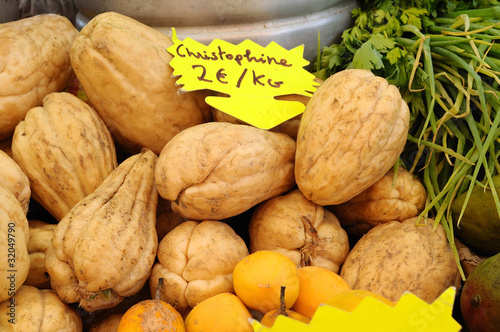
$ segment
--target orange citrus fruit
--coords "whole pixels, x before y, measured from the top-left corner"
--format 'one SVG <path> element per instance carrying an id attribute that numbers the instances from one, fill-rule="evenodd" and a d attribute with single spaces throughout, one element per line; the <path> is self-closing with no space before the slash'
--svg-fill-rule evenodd
<path id="1" fill-rule="evenodd" d="M 285 300 L 287 309 L 291 308 L 298 296 L 299 292 L 299 278 L 296 265 L 291 259 L 284 255 L 273 251 L 265 250 L 259 250 L 249 255 L 237 263 L 233 271 L 233 284 L 235 293 L 248 308 L 256 310 L 263 314 L 275 309 L 280 308 L 280 294 L 281 286 L 286 286 L 286 295 Z"/>
<path id="2" fill-rule="evenodd" d="M 156 299 L 152 299 L 150 300 L 144 300 L 135 304 L 125 312 L 120 321 L 117 332 L 150 332 L 148 331 L 168 332 L 172 331 L 179 332 L 185 332 L 184 322 L 183 318 L 177 310 L 166 302 Z"/>
<path id="3" fill-rule="evenodd" d="M 309 318 L 312 318 L 318 306 L 337 294 L 351 289 L 347 282 L 342 277 L 336 273 L 323 267 L 313 266 L 305 266 L 298 269 L 298 273 L 300 284 L 298 297 L 291 309 Z"/>
<path id="4" fill-rule="evenodd" d="M 249 311 L 237 296 L 231 293 L 219 293 L 200 302 L 189 312 L 185 319 L 185 324 L 186 332 L 253 332 L 253 329 L 249 320 L 252 317 Z"/>
<path id="5" fill-rule="evenodd" d="M 357 289 L 355 290 L 349 290 L 338 294 L 334 296 L 325 302 L 325 304 L 336 307 L 345 311 L 352 312 L 359 304 L 365 297 L 372 297 L 392 307 L 396 304 L 395 303 L 380 295 L 370 291 L 366 290 Z"/>

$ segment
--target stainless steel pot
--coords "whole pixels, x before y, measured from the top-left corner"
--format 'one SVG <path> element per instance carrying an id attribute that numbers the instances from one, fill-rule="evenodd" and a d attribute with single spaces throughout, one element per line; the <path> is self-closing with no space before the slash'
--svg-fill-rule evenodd
<path id="1" fill-rule="evenodd" d="M 318 32 L 320 36 L 321 47 L 330 45 L 338 40 L 342 32 L 352 24 L 351 11 L 358 5 L 356 0 L 214 0 L 210 1 L 188 0 L 148 0 L 144 1 L 120 0 L 74 0 L 75 4 L 79 11 L 76 17 L 75 24 L 79 30 L 94 16 L 105 11 L 114 11 L 131 17 L 170 35 L 172 27 L 175 27 L 179 39 L 189 37 L 203 44 L 208 44 L 214 39 L 221 39 L 236 44 L 246 39 L 250 39 L 263 46 L 275 41 L 286 49 L 291 49 L 300 45 L 304 44 L 304 58 L 312 63 L 317 55 L 318 45 Z"/>
<path id="2" fill-rule="evenodd" d="M 0 2 L 0 23 L 4 23 L 17 20 L 19 15 L 19 11 L 20 1 L 18 0 L 3 0 L 1 1 Z"/>
<path id="3" fill-rule="evenodd" d="M 145 1 L 109 0 L 76 0 L 75 4 L 84 16 L 91 17 L 103 11 L 117 11 L 123 14 L 134 18 L 149 25 L 160 26 L 167 24 L 181 26 L 211 25 L 248 23 L 258 21 L 265 21 L 303 15 L 324 10 L 349 1 L 341 0 L 221 0 L 204 1 L 194 0 L 149 0 Z"/>

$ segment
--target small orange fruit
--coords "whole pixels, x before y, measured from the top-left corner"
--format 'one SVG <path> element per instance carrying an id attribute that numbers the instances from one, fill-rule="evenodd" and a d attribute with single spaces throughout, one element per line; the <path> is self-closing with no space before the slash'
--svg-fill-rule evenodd
<path id="1" fill-rule="evenodd" d="M 186 317 L 185 322 L 186 332 L 254 332 L 249 319 L 252 317 L 249 311 L 237 296 L 231 293 L 219 293 L 200 302 L 192 309 Z"/>
<path id="2" fill-rule="evenodd" d="M 155 299 L 141 301 L 135 304 L 126 311 L 123 315 L 118 326 L 117 332 L 185 332 L 184 320 L 180 313 L 172 306 L 168 303 L 159 299 L 160 293 L 157 292 Z M 161 286 L 163 280 L 161 277 L 159 284 Z"/>
<path id="3" fill-rule="evenodd" d="M 277 317 L 281 315 L 289 317 L 289 318 L 297 320 L 307 324 L 310 322 L 310 319 L 292 310 L 286 309 L 285 296 L 285 291 L 286 287 L 282 286 L 281 288 L 280 303 L 280 309 L 274 309 L 268 312 L 263 316 L 261 320 L 261 324 L 268 327 L 272 327 Z"/>
<path id="4" fill-rule="evenodd" d="M 140 332 L 167 331 L 184 332 L 185 330 L 183 318 L 171 305 L 164 301 L 153 299 L 151 300 L 144 300 L 134 305 L 127 310 L 120 321 L 117 332 Z"/>
<path id="5" fill-rule="evenodd" d="M 298 269 L 298 274 L 300 282 L 299 293 L 298 297 L 291 309 L 309 318 L 312 318 L 318 306 L 337 294 L 351 289 L 347 282 L 338 274 L 326 268 L 315 266 L 305 266 Z"/>
<path id="6" fill-rule="evenodd" d="M 336 307 L 345 311 L 352 312 L 359 304 L 365 297 L 372 297 L 392 307 L 396 304 L 395 303 L 380 295 L 370 291 L 366 290 L 357 289 L 355 290 L 349 290 L 338 294 L 334 296 L 325 302 L 325 304 Z"/>
<path id="7" fill-rule="evenodd" d="M 233 271 L 233 284 L 235 293 L 248 308 L 256 310 L 263 314 L 280 307 L 280 290 L 282 285 L 286 287 L 286 296 L 285 300 L 287 309 L 291 308 L 298 296 L 299 292 L 299 278 L 296 265 L 291 259 L 284 255 L 273 251 L 263 250 L 259 250 L 249 255 L 237 263 Z"/>

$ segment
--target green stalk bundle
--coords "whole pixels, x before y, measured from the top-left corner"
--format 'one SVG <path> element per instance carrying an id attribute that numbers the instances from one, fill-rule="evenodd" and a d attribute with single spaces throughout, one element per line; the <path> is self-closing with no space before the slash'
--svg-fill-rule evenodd
<path id="1" fill-rule="evenodd" d="M 410 129 L 405 150 L 401 156 L 401 161 L 411 173 L 422 179 L 428 195 L 428 201 L 419 218 L 434 217 L 436 228 L 440 223 L 444 227 L 459 266 L 460 262 L 454 242 L 454 227 L 458 227 L 473 187 L 477 184 L 491 187 L 498 214 L 500 218 L 500 201 L 491 178 L 500 173 L 500 93 L 498 89 L 500 80 L 500 10 L 495 1 L 491 2 L 418 1 L 410 2 L 384 0 L 380 1 L 366 1 L 353 13 L 356 20 L 353 27 L 344 32 L 341 43 L 322 49 L 316 65 L 316 76 L 324 79 L 338 71 L 349 68 L 368 69 L 397 86 L 411 109 Z M 464 192 L 468 194 L 459 220 L 452 220 L 450 209 L 453 199 Z"/>

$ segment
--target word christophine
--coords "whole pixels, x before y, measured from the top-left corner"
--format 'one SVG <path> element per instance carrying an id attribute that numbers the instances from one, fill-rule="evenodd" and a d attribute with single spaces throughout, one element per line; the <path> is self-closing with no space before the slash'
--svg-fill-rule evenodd
<path id="1" fill-rule="evenodd" d="M 292 65 L 287 59 L 283 58 L 278 59 L 275 57 L 263 54 L 256 56 L 252 55 L 252 51 L 247 48 L 244 54 L 239 53 L 235 54 L 229 53 L 223 50 L 221 46 L 217 46 L 217 51 L 210 52 L 205 50 L 192 52 L 188 49 L 185 44 L 179 44 L 176 49 L 176 55 L 183 58 L 188 57 L 200 60 L 213 61 L 234 61 L 241 66 L 245 63 L 257 63 L 287 67 L 291 67 Z"/>

